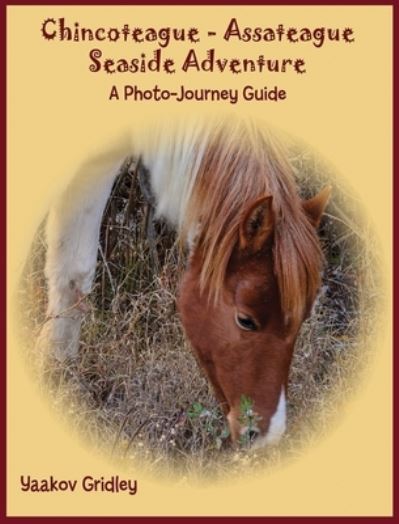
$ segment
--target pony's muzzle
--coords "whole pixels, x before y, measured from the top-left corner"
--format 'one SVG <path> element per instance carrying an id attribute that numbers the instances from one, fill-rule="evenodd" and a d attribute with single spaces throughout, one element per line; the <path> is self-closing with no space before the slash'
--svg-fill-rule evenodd
<path id="1" fill-rule="evenodd" d="M 231 440 L 233 444 L 237 444 L 239 442 L 243 439 L 247 442 L 251 444 L 258 438 L 260 434 L 260 430 L 257 428 L 248 428 L 248 426 L 244 426 L 240 423 L 239 419 L 239 415 L 236 414 L 234 410 L 231 410 L 227 416 L 227 418 L 230 430 Z"/>

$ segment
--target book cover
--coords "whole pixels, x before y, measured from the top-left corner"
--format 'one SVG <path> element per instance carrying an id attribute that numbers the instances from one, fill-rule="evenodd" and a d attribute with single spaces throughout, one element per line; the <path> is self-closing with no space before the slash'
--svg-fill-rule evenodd
<path id="1" fill-rule="evenodd" d="M 392 175 L 392 5 L 253 5 L 7 6 L 7 178 L 8 298 L 7 357 L 7 516 L 390 516 L 392 512 L 392 343 L 391 339 Z"/>

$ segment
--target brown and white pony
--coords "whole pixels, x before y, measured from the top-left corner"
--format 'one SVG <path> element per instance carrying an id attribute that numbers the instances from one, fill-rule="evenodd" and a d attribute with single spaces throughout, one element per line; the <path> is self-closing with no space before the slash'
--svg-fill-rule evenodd
<path id="1" fill-rule="evenodd" d="M 51 209 L 47 223 L 47 249 L 46 272 L 49 292 L 48 319 L 43 328 L 39 341 L 51 349 L 59 359 L 76 355 L 78 349 L 80 326 L 84 312 L 83 299 L 91 290 L 96 264 L 101 218 L 123 155 L 133 152 L 146 168 L 158 215 L 169 221 L 190 249 L 187 267 L 181 281 L 178 306 L 185 332 L 211 382 L 229 423 L 232 438 L 235 442 L 245 430 L 240 412 L 240 398 L 251 398 L 253 412 L 256 417 L 257 446 L 276 442 L 285 431 L 287 379 L 295 342 L 302 322 L 309 315 L 319 287 L 323 259 L 316 230 L 329 197 L 330 189 L 326 188 L 310 200 L 302 201 L 298 196 L 286 150 L 268 131 L 251 123 L 234 120 L 164 128 L 146 138 L 137 137 L 130 152 L 123 147 L 84 165 Z"/>

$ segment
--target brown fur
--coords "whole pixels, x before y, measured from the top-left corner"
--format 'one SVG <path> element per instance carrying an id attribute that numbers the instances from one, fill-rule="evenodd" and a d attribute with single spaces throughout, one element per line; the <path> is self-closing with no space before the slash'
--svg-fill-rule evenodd
<path id="1" fill-rule="evenodd" d="M 250 126 L 231 123 L 233 127 L 221 126 L 210 137 L 187 209 L 188 213 L 184 227 L 186 231 L 201 222 L 201 232 L 198 239 L 198 246 L 202 259 L 200 275 L 200 285 L 202 292 L 206 287 L 211 297 L 217 300 L 222 289 L 228 263 L 238 239 L 239 225 L 249 203 L 264 195 L 271 195 L 273 199 L 273 212 L 275 220 L 274 269 L 278 280 L 282 309 L 298 323 L 304 312 L 306 304 L 319 287 L 322 256 L 315 229 L 307 217 L 297 193 L 292 174 L 292 170 L 287 160 L 287 153 L 275 139 Z"/>
<path id="2" fill-rule="evenodd" d="M 233 441 L 240 435 L 240 398 L 244 394 L 254 402 L 254 408 L 260 419 L 258 425 L 262 433 L 267 432 L 271 418 L 276 410 L 282 388 L 286 384 L 295 341 L 301 324 L 310 310 L 320 283 L 322 256 L 315 228 L 319 221 L 329 196 L 329 190 L 325 190 L 308 202 L 302 202 L 296 192 L 289 165 L 281 151 L 263 136 L 260 141 L 264 148 L 253 148 L 254 141 L 247 129 L 236 129 L 231 137 L 224 136 L 225 130 L 221 127 L 209 143 L 188 208 L 190 212 L 186 227 L 200 223 L 201 230 L 187 270 L 182 282 L 178 306 L 184 327 L 201 363 L 208 375 L 229 422 Z M 235 322 L 238 314 L 250 317 L 256 326 L 256 330 L 245 331 Z"/>

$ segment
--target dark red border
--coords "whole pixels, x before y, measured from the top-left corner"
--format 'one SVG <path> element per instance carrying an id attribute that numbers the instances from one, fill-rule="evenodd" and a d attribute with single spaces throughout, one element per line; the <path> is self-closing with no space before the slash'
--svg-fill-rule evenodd
<path id="1" fill-rule="evenodd" d="M 1 499 L 0 522 L 11 519 L 15 522 L 26 522 L 33 520 L 61 519 L 65 521 L 79 522 L 88 519 L 102 520 L 131 519 L 137 522 L 143 521 L 147 524 L 152 522 L 182 520 L 191 520 L 197 522 L 207 522 L 233 520 L 237 522 L 246 522 L 249 518 L 258 522 L 275 520 L 279 522 L 291 522 L 297 519 L 325 519 L 330 522 L 352 520 L 380 522 L 393 519 L 397 516 L 396 489 L 397 455 L 394 448 L 394 496 L 393 517 L 190 517 L 65 517 L 6 517 L 6 467 L 7 459 L 6 446 L 7 442 L 6 425 L 7 360 L 6 355 L 6 242 L 7 238 L 6 227 L 6 172 L 7 164 L 6 159 L 7 145 L 6 124 L 7 110 L 6 87 L 6 67 L 3 81 L 1 85 L 3 101 L 3 135 L 1 143 L 3 158 L 3 170 L 0 175 L 2 191 L 0 195 L 0 209 L 1 217 L 0 240 L 3 247 L 0 260 L 0 272 L 3 291 L 0 306 L 1 310 L 0 329 L 4 344 L 2 378 L 3 401 L 1 405 L 2 419 L 4 423 L 3 430 L 0 434 L 0 441 L 3 451 L 2 456 L 2 469 L 3 473 L 0 477 Z M 251 0 L 246 3 L 242 0 L 218 1 L 204 0 L 191 2 L 186 0 L 162 2 L 152 0 L 145 2 L 119 1 L 113 5 L 153 5 L 244 5 L 325 6 L 378 6 L 385 5 L 393 7 L 393 56 L 393 94 L 397 84 L 396 71 L 394 67 L 399 38 L 394 29 L 398 27 L 398 9 L 394 0 L 388 1 L 364 0 L 332 0 L 325 2 L 318 0 L 301 1 L 297 0 L 283 0 L 279 2 L 267 2 L 263 0 Z M 396 165 L 394 156 L 394 171 L 392 191 L 393 207 L 393 268 L 395 268 L 399 253 L 397 238 L 399 212 L 395 210 L 395 200 L 398 195 L 398 184 L 396 180 Z M 29 6 L 24 2 L 9 1 L 2 4 L 0 24 L 3 62 L 6 65 L 6 9 L 8 5 Z M 397 301 L 399 294 L 399 280 L 393 272 L 393 326 L 394 342 L 396 342 L 396 329 L 395 325 L 399 320 Z M 398 106 L 393 98 L 393 151 L 399 151 L 399 134 L 395 132 L 395 125 L 398 121 Z M 85 5 L 91 6 L 102 5 L 110 5 L 110 2 L 100 1 L 93 3 L 66 0 L 58 5 Z M 397 374 L 398 359 L 393 351 L 393 379 Z M 398 389 L 393 380 L 394 390 L 394 405 L 396 405 Z M 41 1 L 38 5 L 56 5 L 54 1 Z M 396 430 L 397 418 L 394 416 L 394 435 L 398 434 Z M 365 457 L 365 475 L 371 474 L 367 469 L 367 457 Z M 378 449 L 372 449 L 369 453 L 378 453 Z M 287 506 L 289 506 L 289 493 L 287 493 Z"/>
<path id="2" fill-rule="evenodd" d="M 266 2 L 263 0 L 251 0 L 247 3 L 242 0 L 233 0 L 229 1 L 218 0 L 214 2 L 210 0 L 194 1 L 191 2 L 186 0 L 163 2 L 152 0 L 145 2 L 132 2 L 119 0 L 114 4 L 101 0 L 92 3 L 86 2 L 79 2 L 75 0 L 66 0 L 68 1 L 58 3 L 49 1 L 42 1 L 36 4 L 29 4 L 25 2 L 8 1 L 5 5 L 14 5 L 27 6 L 32 5 L 43 6 L 48 5 L 67 6 L 71 5 L 86 6 L 109 6 L 113 7 L 125 5 L 130 6 L 146 6 L 150 5 L 157 6 L 171 6 L 175 5 L 192 6 L 210 5 L 213 6 L 227 6 L 232 5 L 236 6 L 240 5 L 245 6 L 257 5 L 270 6 L 274 5 L 289 6 L 304 6 L 311 5 L 324 7 L 327 6 L 344 5 L 349 7 L 352 6 L 369 6 L 394 5 L 396 0 L 383 0 L 379 2 L 376 0 L 350 0 L 348 3 L 343 0 L 331 0 L 323 3 L 319 0 L 309 0 L 305 1 L 293 0 L 283 0 L 279 2 Z"/>

